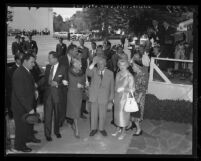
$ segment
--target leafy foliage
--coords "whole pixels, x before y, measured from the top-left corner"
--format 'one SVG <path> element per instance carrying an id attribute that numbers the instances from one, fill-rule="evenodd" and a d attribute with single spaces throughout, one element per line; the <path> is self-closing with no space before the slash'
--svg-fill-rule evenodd
<path id="1" fill-rule="evenodd" d="M 182 123 L 191 123 L 192 125 L 192 121 L 193 113 L 192 115 L 193 108 L 192 103 L 184 100 L 176 100 L 178 101 L 172 100 L 161 100 L 157 99 L 154 95 L 148 94 L 147 94 L 145 103 L 144 116 L 145 119 L 150 119 L 161 120 L 172 121 Z"/>

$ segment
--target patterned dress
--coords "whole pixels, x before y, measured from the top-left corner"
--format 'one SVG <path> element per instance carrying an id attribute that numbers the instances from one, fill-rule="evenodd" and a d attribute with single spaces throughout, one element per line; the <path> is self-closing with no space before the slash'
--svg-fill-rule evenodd
<path id="1" fill-rule="evenodd" d="M 140 111 L 136 112 L 131 113 L 131 116 L 134 117 L 135 121 L 137 118 L 137 120 L 142 121 L 143 119 L 144 111 L 145 99 L 146 93 L 148 86 L 148 79 L 149 75 L 148 72 L 147 67 L 140 67 L 141 71 L 142 72 L 137 73 L 134 78 L 135 78 L 135 94 L 136 102 L 137 100 L 140 96 L 141 94 L 141 97 L 138 103 L 139 110 Z"/>
<path id="2" fill-rule="evenodd" d="M 118 72 L 116 77 L 115 88 L 114 106 L 114 122 L 117 126 L 121 127 L 125 127 L 129 125 L 130 115 L 130 113 L 124 111 L 124 106 L 126 102 L 128 91 L 117 92 L 117 89 L 120 88 L 124 88 L 125 90 L 129 90 L 133 88 L 134 86 L 134 79 L 132 75 L 128 72 L 129 73 L 125 76 L 121 76 L 120 72 Z"/>

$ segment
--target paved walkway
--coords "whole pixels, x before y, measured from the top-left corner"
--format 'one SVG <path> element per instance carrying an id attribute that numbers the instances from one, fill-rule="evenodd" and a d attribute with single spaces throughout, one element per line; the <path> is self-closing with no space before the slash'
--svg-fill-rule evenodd
<path id="1" fill-rule="evenodd" d="M 34 150 L 30 153 L 52 153 L 75 154 L 192 154 L 192 126 L 187 124 L 178 124 L 176 123 L 163 121 L 145 120 L 142 123 L 143 134 L 140 136 L 132 136 L 133 131 L 129 131 L 125 139 L 120 141 L 115 137 L 110 134 L 115 131 L 115 127 L 110 124 L 112 116 L 112 112 L 107 112 L 106 129 L 108 133 L 108 137 L 104 137 L 99 133 L 93 137 L 89 137 L 90 130 L 89 119 L 85 120 L 81 119 L 78 121 L 80 130 L 80 134 L 81 138 L 77 139 L 74 137 L 73 132 L 69 124 L 65 124 L 61 129 L 62 139 L 57 139 L 52 133 L 53 141 L 51 142 L 47 142 L 44 136 L 43 127 L 42 123 L 35 126 L 35 130 L 39 133 L 35 136 L 43 141 L 39 144 L 35 144 L 31 143 L 27 144 L 27 145 Z M 20 153 L 15 151 L 10 151 L 7 153 Z"/>

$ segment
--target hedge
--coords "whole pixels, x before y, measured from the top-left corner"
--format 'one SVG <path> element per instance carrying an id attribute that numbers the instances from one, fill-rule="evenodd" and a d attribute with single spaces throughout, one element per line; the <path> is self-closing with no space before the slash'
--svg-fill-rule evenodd
<path id="1" fill-rule="evenodd" d="M 145 101 L 144 115 L 144 119 L 148 119 L 161 120 L 171 121 L 181 123 L 188 123 L 192 124 L 192 115 L 193 107 L 192 102 L 187 101 L 183 100 L 160 100 L 155 96 L 147 93 Z"/>

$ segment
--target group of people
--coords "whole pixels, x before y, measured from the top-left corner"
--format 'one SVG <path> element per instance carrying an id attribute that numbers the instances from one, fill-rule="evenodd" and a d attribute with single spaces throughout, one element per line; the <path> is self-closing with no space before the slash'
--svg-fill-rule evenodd
<path id="1" fill-rule="evenodd" d="M 78 118 L 87 119 L 86 114 L 90 114 L 90 136 L 94 136 L 98 131 L 104 136 L 108 136 L 105 126 L 106 115 L 109 104 L 113 106 L 113 119 L 111 123 L 118 128 L 112 135 L 116 137 L 119 133 L 118 140 L 124 139 L 127 130 L 131 130 L 135 128 L 134 135 L 137 136 L 142 134 L 142 130 L 140 124 L 143 119 L 145 99 L 148 83 L 148 72 L 149 64 L 143 62 L 144 53 L 138 52 L 129 60 L 121 45 L 112 48 L 110 43 L 106 38 L 101 45 L 97 45 L 96 42 L 91 42 L 91 51 L 85 46 L 82 37 L 79 41 L 79 47 L 72 43 L 67 47 L 62 38 L 60 38 L 55 51 L 50 51 L 48 55 L 49 64 L 46 67 L 43 77 L 38 77 L 37 81 L 32 71 L 37 66 L 35 49 L 21 54 L 16 53 L 15 58 L 17 67 L 11 76 L 12 82 L 12 86 L 11 109 L 15 123 L 15 141 L 14 148 L 19 151 L 28 152 L 32 151 L 25 143 L 30 142 L 38 143 L 42 142 L 33 135 L 38 132 L 34 130 L 34 126 L 25 122 L 22 118 L 25 114 L 32 114 L 37 112 L 36 104 L 41 88 L 43 97 L 42 101 L 44 105 L 44 134 L 47 141 L 52 141 L 51 132 L 52 134 L 52 122 L 54 122 L 54 133 L 57 138 L 61 138 L 60 128 L 63 126 L 64 122 L 70 123 L 75 137 L 80 138 Z M 139 111 L 132 113 L 125 112 L 124 107 L 126 101 L 126 97 L 131 91 L 134 95 L 139 107 Z M 90 108 L 86 110 L 86 102 Z M 52 119 L 54 114 L 54 121 Z"/>
<path id="2" fill-rule="evenodd" d="M 192 41 L 188 43 L 186 39 L 186 36 L 183 32 L 183 36 L 180 40 L 176 41 L 175 42 L 174 34 L 176 31 L 176 29 L 172 27 L 169 23 L 165 21 L 161 24 L 156 20 L 152 20 L 152 24 L 148 27 L 146 32 L 144 34 L 147 39 L 145 43 L 145 50 L 148 54 L 149 52 L 149 57 L 157 57 L 162 58 L 179 59 L 192 60 L 193 56 L 193 43 Z M 179 69 L 185 70 L 190 72 L 192 75 L 192 63 L 187 64 L 183 63 L 181 63 L 181 68 L 179 68 L 179 63 L 170 61 L 157 60 L 157 64 L 160 68 L 167 76 L 171 78 L 175 76 L 173 75 L 180 70 Z M 140 36 L 142 35 L 129 35 L 128 38 L 128 44 L 133 47 L 131 54 L 134 55 L 137 50 L 140 50 Z"/>

